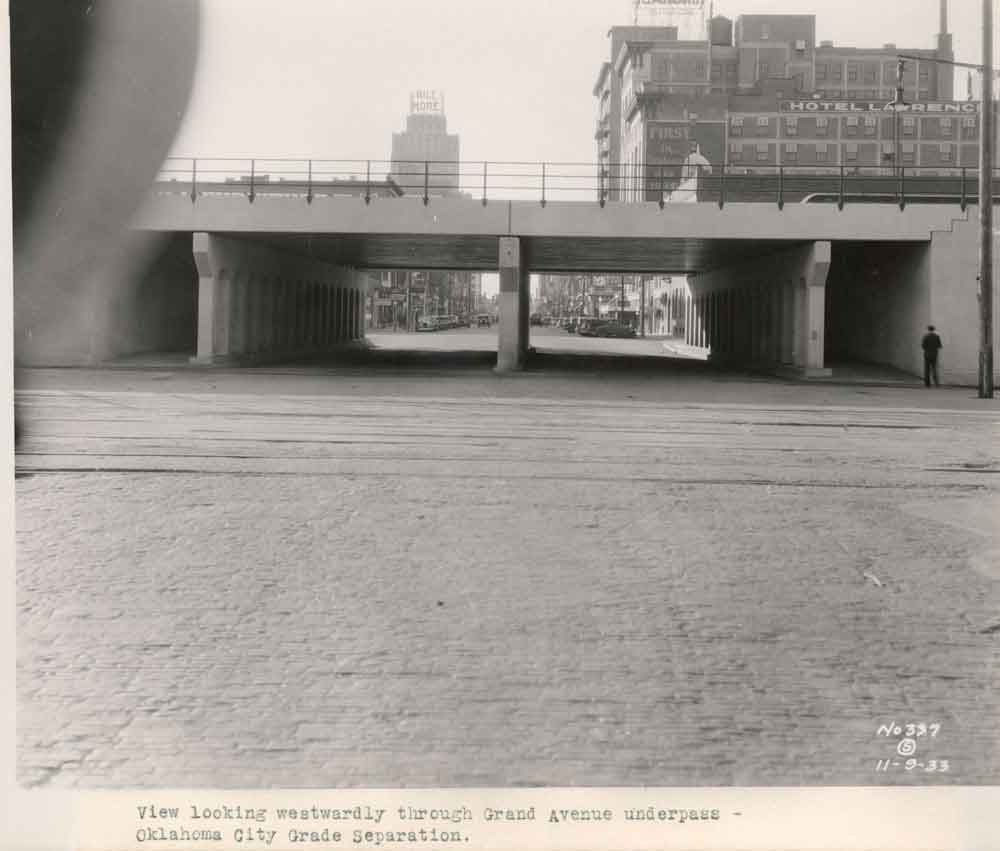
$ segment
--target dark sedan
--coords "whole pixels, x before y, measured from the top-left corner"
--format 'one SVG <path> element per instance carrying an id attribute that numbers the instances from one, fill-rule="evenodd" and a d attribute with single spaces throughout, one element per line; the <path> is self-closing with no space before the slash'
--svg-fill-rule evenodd
<path id="1" fill-rule="evenodd" d="M 630 325 L 617 322 L 606 322 L 596 326 L 593 330 L 594 336 L 601 337 L 609 337 L 632 338 L 636 337 L 636 330 Z"/>
<path id="2" fill-rule="evenodd" d="M 575 332 L 581 336 L 596 336 L 597 328 L 606 323 L 606 320 L 590 317 L 580 318 Z"/>

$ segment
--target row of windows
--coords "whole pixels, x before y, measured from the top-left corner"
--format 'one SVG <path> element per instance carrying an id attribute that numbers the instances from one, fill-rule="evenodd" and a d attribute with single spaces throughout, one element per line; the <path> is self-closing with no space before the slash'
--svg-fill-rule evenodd
<path id="1" fill-rule="evenodd" d="M 856 126 L 863 122 L 864 126 L 877 126 L 878 117 L 873 115 L 862 116 L 854 115 L 843 116 L 848 126 Z M 955 120 L 951 117 L 935 117 L 934 120 L 938 121 L 941 128 L 952 128 Z M 972 116 L 963 116 L 960 121 L 963 127 L 977 127 L 977 118 Z M 757 116 L 755 120 L 758 127 L 769 128 L 772 116 Z M 801 116 L 784 116 L 785 126 L 792 127 L 797 126 Z M 745 116 L 731 116 L 731 127 L 743 127 L 745 122 Z M 901 123 L 905 126 L 914 126 L 917 117 L 910 115 L 902 117 Z M 828 126 L 830 120 L 828 116 L 815 116 L 816 126 Z"/>
<path id="2" fill-rule="evenodd" d="M 817 162 L 835 161 L 836 147 L 821 143 L 814 146 L 805 146 L 813 151 Z M 730 161 L 741 161 L 750 158 L 751 154 L 743 144 L 734 143 L 730 145 Z M 915 163 L 917 145 L 913 143 L 902 143 L 899 149 L 903 163 Z M 772 153 L 772 146 L 761 142 L 751 151 L 757 161 L 766 162 L 770 160 Z M 939 161 L 947 163 L 954 162 L 956 152 L 954 145 L 940 144 L 937 151 Z M 793 162 L 798 159 L 799 147 L 797 143 L 787 143 L 782 146 L 782 156 L 785 161 Z M 845 162 L 858 161 L 860 152 L 858 144 L 847 144 L 842 147 Z M 895 146 L 885 142 L 881 147 L 882 159 L 891 160 L 895 154 Z M 832 147 L 834 156 L 830 157 Z"/>
<path id="3" fill-rule="evenodd" d="M 865 136 L 876 136 L 879 119 L 873 116 L 848 116 L 843 119 L 846 136 L 857 136 L 861 130 Z M 978 133 L 978 123 L 975 117 L 963 117 L 960 124 L 963 138 L 975 138 Z M 956 127 L 955 120 L 949 117 L 932 119 L 940 133 L 945 136 L 953 136 Z M 916 118 L 912 116 L 905 116 L 901 119 L 900 126 L 902 135 L 911 136 L 916 134 Z M 733 116 L 730 123 L 730 136 L 744 136 L 744 118 L 740 116 Z M 819 116 L 815 118 L 815 135 L 829 135 L 829 117 Z M 756 117 L 757 135 L 768 135 L 771 130 L 771 119 L 767 117 Z M 785 134 L 789 136 L 798 135 L 798 117 L 786 117 L 784 121 Z M 776 127 L 780 119 L 774 119 Z M 935 126 L 929 121 L 928 126 Z"/>
<path id="4" fill-rule="evenodd" d="M 846 79 L 850 82 L 862 81 L 868 83 L 878 82 L 878 67 L 870 63 L 863 65 L 848 63 L 846 67 Z M 817 81 L 826 80 L 840 81 L 844 79 L 844 63 L 833 63 L 828 65 L 824 63 L 817 63 L 815 67 L 815 76 Z M 895 80 L 897 76 L 896 63 L 883 63 L 882 68 L 883 80 Z M 919 67 L 919 79 L 925 80 L 929 79 L 929 66 L 925 64 Z M 904 69 L 904 79 L 914 76 Z"/>

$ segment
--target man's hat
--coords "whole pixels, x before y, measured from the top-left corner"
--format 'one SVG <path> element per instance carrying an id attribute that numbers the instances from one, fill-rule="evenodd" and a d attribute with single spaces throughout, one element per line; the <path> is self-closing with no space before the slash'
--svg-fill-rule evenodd
<path id="1" fill-rule="evenodd" d="M 935 326 L 931 325 L 928 326 L 928 331 L 929 331 L 933 332 L 935 330 Z"/>

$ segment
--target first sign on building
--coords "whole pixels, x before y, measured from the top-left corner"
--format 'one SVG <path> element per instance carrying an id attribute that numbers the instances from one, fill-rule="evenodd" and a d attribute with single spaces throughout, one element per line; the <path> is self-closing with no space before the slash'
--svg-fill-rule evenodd
<path id="1" fill-rule="evenodd" d="M 444 99 L 442 91 L 437 90 L 425 89 L 421 89 L 410 92 L 410 114 L 443 114 L 444 109 L 443 106 Z"/>

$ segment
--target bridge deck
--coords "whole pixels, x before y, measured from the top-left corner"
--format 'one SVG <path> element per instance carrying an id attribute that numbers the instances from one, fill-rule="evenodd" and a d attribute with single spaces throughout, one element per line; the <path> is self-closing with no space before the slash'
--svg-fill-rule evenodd
<path id="1" fill-rule="evenodd" d="M 903 213 L 893 204 L 818 205 L 749 203 L 720 206 L 711 203 L 667 204 L 662 210 L 657 203 L 567 202 L 496 201 L 484 205 L 479 199 L 451 198 L 393 198 L 319 197 L 260 195 L 251 203 L 245 194 L 205 193 L 194 202 L 180 190 L 152 194 L 134 219 L 133 227 L 139 230 L 257 235 L 265 241 L 331 262 L 363 268 L 414 268 L 497 269 L 497 236 L 522 236 L 532 271 L 658 271 L 685 272 L 709 269 L 806 241 L 927 242 L 934 230 L 950 230 L 955 221 L 970 216 L 956 205 L 909 205 Z"/>

